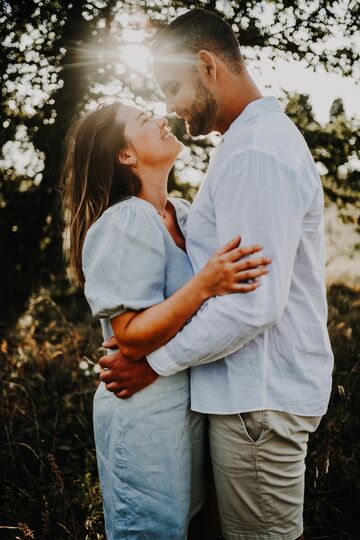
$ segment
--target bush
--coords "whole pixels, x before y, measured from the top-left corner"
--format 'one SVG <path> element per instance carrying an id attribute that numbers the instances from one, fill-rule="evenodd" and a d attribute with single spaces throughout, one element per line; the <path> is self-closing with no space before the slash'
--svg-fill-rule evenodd
<path id="1" fill-rule="evenodd" d="M 0 505 L 0 525 L 7 527 L 2 530 L 5 538 L 29 538 L 57 540 L 62 538 L 91 539 L 104 538 L 101 499 L 98 485 L 92 426 L 92 399 L 98 379 L 91 362 L 99 357 L 98 346 L 101 341 L 98 325 L 88 317 L 75 327 L 65 316 L 63 311 L 49 296 L 39 296 L 32 299 L 28 310 L 9 339 L 2 342 L 1 351 L 3 366 L 0 376 L 2 399 L 0 412 L 1 416 L 1 445 L 0 462 L 3 479 L 3 492 Z M 88 312 L 88 307 L 82 304 L 84 314 Z"/>
<path id="2" fill-rule="evenodd" d="M 64 294 L 53 297 L 44 294 L 31 299 L 28 310 L 10 336 L 1 343 L 2 370 L 0 376 L 2 399 L 0 407 L 0 433 L 2 444 L 0 452 L 3 491 L 0 503 L 0 527 L 5 539 L 24 538 L 41 540 L 69 538 L 77 540 L 104 539 L 101 499 L 97 475 L 92 426 L 92 400 L 98 378 L 95 367 L 100 354 L 98 347 L 101 340 L 99 324 L 92 320 L 82 295 Z M 333 538 L 337 540 L 354 540 L 359 538 L 358 513 L 358 502 L 360 495 L 360 390 L 359 367 L 360 335 L 360 308 L 359 289 L 335 283 L 329 289 L 329 327 L 335 358 L 333 394 L 328 412 L 310 443 L 307 464 L 307 481 L 305 505 L 305 532 L 307 539 Z"/>
<path id="3" fill-rule="evenodd" d="M 351 288 L 342 284 L 333 284 L 328 291 L 329 315 L 329 331 L 335 358 L 332 395 L 328 411 L 310 442 L 307 466 L 307 477 L 305 521 L 309 538 L 332 538 L 338 540 L 357 540 L 360 536 L 359 513 L 360 485 L 360 315 L 360 289 L 356 287 Z"/>

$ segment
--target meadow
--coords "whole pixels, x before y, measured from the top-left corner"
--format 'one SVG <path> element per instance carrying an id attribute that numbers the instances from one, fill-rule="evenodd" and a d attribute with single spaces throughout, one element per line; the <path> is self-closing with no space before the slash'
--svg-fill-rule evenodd
<path id="1" fill-rule="evenodd" d="M 0 462 L 2 493 L 0 505 L 0 537 L 6 539 L 58 540 L 63 539 L 86 540 L 104 539 L 101 497 L 98 483 L 92 426 L 92 400 L 98 379 L 96 364 L 101 352 L 101 336 L 98 323 L 92 320 L 81 292 L 71 291 L 67 294 L 43 291 L 30 299 L 29 307 L 1 346 L 2 369 L 0 375 L 1 394 L 0 421 L 1 439 Z M 334 383 L 330 407 L 317 432 L 311 440 L 307 462 L 305 512 L 305 535 L 307 539 L 358 540 L 360 533 L 358 507 L 360 492 L 360 355 L 360 287 L 334 283 L 328 286 L 329 316 L 329 330 L 335 357 Z"/>

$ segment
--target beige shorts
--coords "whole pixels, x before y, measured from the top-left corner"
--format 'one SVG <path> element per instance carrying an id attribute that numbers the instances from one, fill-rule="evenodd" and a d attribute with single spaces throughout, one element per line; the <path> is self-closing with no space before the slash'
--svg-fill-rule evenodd
<path id="1" fill-rule="evenodd" d="M 223 537 L 227 540 L 294 540 L 301 536 L 303 529 L 303 506 L 305 461 L 309 433 L 315 431 L 322 417 L 304 417 L 276 411 L 265 410 L 231 415 L 209 415 L 210 429 L 209 434 L 211 455 Z"/>

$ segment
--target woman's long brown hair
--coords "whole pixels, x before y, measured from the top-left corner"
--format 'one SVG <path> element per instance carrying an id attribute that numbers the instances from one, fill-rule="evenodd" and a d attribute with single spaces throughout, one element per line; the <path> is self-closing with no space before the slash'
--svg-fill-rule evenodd
<path id="1" fill-rule="evenodd" d="M 125 126 L 118 114 L 122 104 L 118 102 L 102 105 L 96 110 L 85 115 L 71 127 L 67 135 L 65 152 L 61 174 L 62 198 L 62 211 L 65 230 L 65 252 L 70 264 L 70 273 L 72 281 L 79 285 L 84 285 L 84 277 L 82 269 L 82 249 L 86 234 L 89 228 L 102 214 L 109 206 L 122 199 L 139 193 L 141 185 L 138 177 L 129 166 L 120 163 L 118 157 L 121 150 L 125 149 L 128 143 L 124 135 Z"/>

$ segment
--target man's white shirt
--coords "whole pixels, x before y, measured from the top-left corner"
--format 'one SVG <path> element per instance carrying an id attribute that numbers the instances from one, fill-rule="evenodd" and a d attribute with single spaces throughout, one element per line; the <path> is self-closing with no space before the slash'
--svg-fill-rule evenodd
<path id="1" fill-rule="evenodd" d="M 323 190 L 315 164 L 303 137 L 289 118 L 284 114 L 276 98 L 268 97 L 251 102 L 231 125 L 211 158 L 207 174 L 190 210 L 187 223 L 186 247 L 195 273 L 203 267 L 214 251 L 240 233 L 243 246 L 262 244 L 264 254 L 272 258 L 269 275 L 262 277 L 262 285 L 254 292 L 246 294 L 230 294 L 210 299 L 170 342 L 146 357 L 157 374 L 168 376 L 191 366 L 191 408 L 206 413 L 225 414 L 268 409 L 308 416 L 319 416 L 326 412 L 330 394 L 333 357 L 326 325 L 327 309 L 324 271 Z"/>

